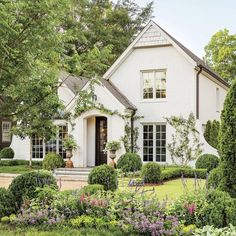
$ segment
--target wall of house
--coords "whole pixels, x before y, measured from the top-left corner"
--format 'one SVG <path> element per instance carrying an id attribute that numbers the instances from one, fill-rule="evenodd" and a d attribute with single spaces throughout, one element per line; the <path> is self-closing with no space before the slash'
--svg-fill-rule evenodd
<path id="1" fill-rule="evenodd" d="M 205 123 L 209 120 L 220 120 L 220 115 L 223 108 L 224 102 L 225 96 L 226 98 L 227 91 L 226 89 L 217 83 L 208 78 L 204 75 L 201 74 L 199 78 L 199 118 L 202 124 L 207 124 Z M 218 94 L 218 99 L 217 96 L 217 92 Z M 218 93 L 217 91 L 218 88 Z"/>

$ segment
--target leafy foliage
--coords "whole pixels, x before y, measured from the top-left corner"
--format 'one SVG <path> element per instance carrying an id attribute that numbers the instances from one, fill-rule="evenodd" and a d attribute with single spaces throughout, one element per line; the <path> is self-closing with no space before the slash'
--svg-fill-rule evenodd
<path id="1" fill-rule="evenodd" d="M 142 178 L 143 178 L 145 183 L 159 183 L 161 178 L 161 170 L 160 165 L 154 162 L 149 162 L 145 164 L 144 164 L 141 171 Z"/>
<path id="2" fill-rule="evenodd" d="M 220 164 L 219 166 L 211 171 L 209 175 L 208 182 L 208 186 L 215 189 L 219 186 L 220 182 L 223 177 L 223 172 Z"/>
<path id="3" fill-rule="evenodd" d="M 211 129 L 212 123 L 209 119 L 206 124 L 206 125 L 204 133 L 205 140 L 210 144 L 210 139 Z"/>
<path id="4" fill-rule="evenodd" d="M 117 189 L 118 185 L 118 180 L 117 175 L 114 168 L 108 165 L 104 164 L 93 168 L 89 175 L 88 179 L 88 183 L 91 184 L 100 184 L 104 186 L 104 190 L 109 190 L 113 191 Z"/>
<path id="5" fill-rule="evenodd" d="M 0 152 L 0 160 L 3 159 L 13 159 L 14 157 L 14 153 L 13 149 L 9 147 L 7 147 L 3 148 Z"/>
<path id="6" fill-rule="evenodd" d="M 222 165 L 223 177 L 221 180 L 220 185 L 221 189 L 228 192 L 232 197 L 236 197 L 236 79 L 231 86 L 230 90 L 229 90 L 225 100 L 224 107 L 221 115 L 221 119 L 220 142 L 220 153 L 222 160 Z"/>
<path id="7" fill-rule="evenodd" d="M 50 185 L 57 186 L 56 181 L 56 180 L 49 171 L 36 171 L 35 172 L 31 172 L 20 175 L 15 178 L 12 182 L 9 187 L 9 189 L 15 197 L 16 198 L 17 206 L 20 207 L 23 202 L 24 198 L 28 199 L 32 199 L 36 196 L 36 192 L 35 191 L 37 187 L 42 187 L 46 185 Z"/>
<path id="8" fill-rule="evenodd" d="M 134 153 L 125 153 L 118 159 L 117 164 L 117 168 L 122 170 L 124 172 L 133 172 L 141 170 L 142 164 L 141 158 L 138 154 Z"/>
<path id="9" fill-rule="evenodd" d="M 195 165 L 197 167 L 195 168 L 203 169 L 207 169 L 207 171 L 210 171 L 218 166 L 219 162 L 219 157 L 216 156 L 212 154 L 205 154 L 201 155 L 197 160 Z"/>
<path id="10" fill-rule="evenodd" d="M 8 190 L 4 188 L 0 188 L 0 218 L 7 215 L 8 216 L 13 213 L 14 213 L 16 209 L 15 206 L 15 199 L 13 194 Z"/>
<path id="11" fill-rule="evenodd" d="M 219 143 L 219 137 L 220 123 L 219 121 L 213 120 L 211 123 L 210 119 L 208 122 L 207 120 L 206 128 L 204 134 L 204 136 L 207 142 L 213 147 L 217 149 L 220 147 L 218 147 Z"/>
<path id="12" fill-rule="evenodd" d="M 90 184 L 86 186 L 85 186 L 80 190 L 80 194 L 82 194 L 89 195 L 89 196 L 94 194 L 100 191 L 103 191 L 104 190 L 104 186 L 99 184 Z"/>
<path id="13" fill-rule="evenodd" d="M 47 170 L 54 170 L 55 168 L 64 167 L 65 163 L 63 159 L 60 155 L 53 152 L 49 153 L 45 156 L 45 157 L 43 161 L 43 168 Z"/>
<path id="14" fill-rule="evenodd" d="M 189 162 L 193 160 L 196 160 L 198 156 L 202 153 L 201 145 L 202 147 L 202 145 L 199 140 L 199 133 L 195 127 L 196 125 L 196 121 L 194 115 L 191 113 L 188 117 L 187 119 L 186 119 L 182 117 L 171 116 L 170 118 L 166 118 L 166 121 L 175 129 L 175 133 L 173 134 L 172 135 L 172 142 L 167 145 L 167 147 L 171 155 L 172 161 L 175 164 L 179 164 L 183 166 L 187 166 Z"/>
<path id="15" fill-rule="evenodd" d="M 209 235 L 216 236 L 225 236 L 236 235 L 236 227 L 231 224 L 227 227 L 221 228 L 215 228 L 215 227 L 211 225 L 207 225 L 205 226 L 201 229 L 197 229 L 194 231 L 194 235 L 197 236 Z"/>
<path id="16" fill-rule="evenodd" d="M 225 29 L 219 31 L 212 36 L 210 41 L 206 47 L 205 48 L 206 56 L 205 54 L 205 59 L 208 64 L 223 78 L 225 78 L 228 82 L 232 82 L 236 77 L 236 34 L 231 35 L 229 34 L 229 30 Z"/>

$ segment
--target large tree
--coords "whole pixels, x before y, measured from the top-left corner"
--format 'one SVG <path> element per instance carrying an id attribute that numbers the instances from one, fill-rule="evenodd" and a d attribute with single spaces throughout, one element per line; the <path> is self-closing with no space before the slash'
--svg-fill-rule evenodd
<path id="1" fill-rule="evenodd" d="M 205 48 L 206 55 L 205 56 L 205 61 L 221 76 L 226 80 L 231 83 L 236 77 L 236 34 L 229 34 L 229 30 L 225 29 L 216 33 L 212 36 L 210 41 L 206 47 Z"/>
<path id="2" fill-rule="evenodd" d="M 235 79 L 228 93 L 224 104 L 224 108 L 221 115 L 221 119 L 220 140 L 220 152 L 222 160 L 221 164 L 223 172 L 223 178 L 221 179 L 220 186 L 223 190 L 228 192 L 231 196 L 236 198 L 236 81 Z"/>

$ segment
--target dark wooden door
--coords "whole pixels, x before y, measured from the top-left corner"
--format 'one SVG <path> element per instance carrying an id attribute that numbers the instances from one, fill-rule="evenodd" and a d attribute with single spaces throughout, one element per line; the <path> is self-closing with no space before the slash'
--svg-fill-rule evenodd
<path id="1" fill-rule="evenodd" d="M 107 118 L 105 117 L 96 117 L 96 141 L 95 139 L 96 145 L 95 144 L 96 149 L 95 151 L 96 155 L 95 164 L 97 166 L 103 164 L 107 164 L 107 155 L 104 151 L 107 140 Z"/>

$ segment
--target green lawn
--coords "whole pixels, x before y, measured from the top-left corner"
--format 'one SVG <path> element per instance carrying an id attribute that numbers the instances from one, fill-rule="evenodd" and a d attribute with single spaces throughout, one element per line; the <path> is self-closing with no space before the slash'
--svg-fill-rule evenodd
<path id="1" fill-rule="evenodd" d="M 133 236 L 136 234 L 125 234 L 118 229 L 116 230 L 118 231 L 111 231 L 113 232 L 103 229 L 94 229 L 82 228 L 78 230 L 70 227 L 64 226 L 60 226 L 50 229 L 47 230 L 43 229 L 39 229 L 35 227 L 22 228 L 18 227 L 17 228 L 13 227 L 9 227 L 9 225 L 4 225 L 0 224 L 0 235 L 3 236 L 73 236 L 124 236 Z"/>
<path id="2" fill-rule="evenodd" d="M 177 198 L 186 192 L 192 192 L 196 189 L 196 190 L 203 189 L 205 186 L 205 180 L 203 180 L 199 179 L 196 184 L 195 188 L 195 182 L 193 178 L 185 178 L 184 180 L 186 184 L 186 188 L 180 178 L 178 179 L 165 182 L 164 183 L 163 185 L 155 186 L 148 186 L 142 187 L 138 192 L 147 191 L 145 194 L 146 194 L 153 197 L 154 196 L 161 200 L 165 199 L 169 200 L 173 200 Z M 119 181 L 119 189 L 124 189 L 132 191 L 135 191 L 135 187 L 128 187 L 128 183 L 130 179 L 131 178 L 120 178 Z"/>
<path id="3" fill-rule="evenodd" d="M 38 166 L 34 166 L 31 168 L 28 167 L 30 166 L 22 165 L 17 165 L 15 166 L 0 166 L 0 173 L 6 173 L 17 174 L 21 174 L 34 170 L 40 169 L 42 168 Z"/>

